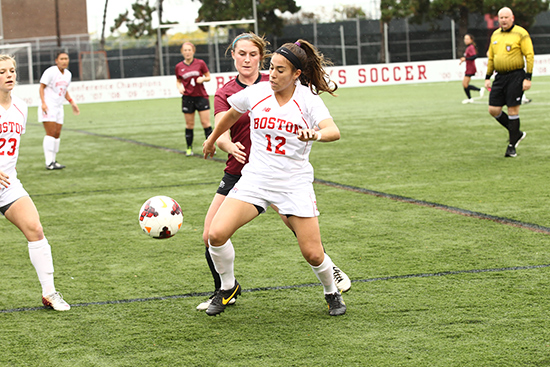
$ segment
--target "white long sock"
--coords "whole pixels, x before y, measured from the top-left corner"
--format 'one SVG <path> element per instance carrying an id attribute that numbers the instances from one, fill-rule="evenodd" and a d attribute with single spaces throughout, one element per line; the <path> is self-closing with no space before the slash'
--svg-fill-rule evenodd
<path id="1" fill-rule="evenodd" d="M 38 241 L 28 242 L 29 254 L 31 262 L 35 268 L 42 287 L 42 293 L 44 296 L 55 292 L 54 279 L 53 275 L 54 271 L 53 262 L 51 251 L 51 247 L 46 238 Z"/>
<path id="2" fill-rule="evenodd" d="M 333 273 L 333 269 L 334 265 L 332 261 L 329 256 L 325 252 L 323 262 L 318 266 L 311 266 L 313 271 L 322 284 L 324 288 L 324 293 L 326 294 L 338 292 L 338 290 L 334 280 Z"/>
<path id="3" fill-rule="evenodd" d="M 46 135 L 43 140 L 43 147 L 46 165 L 48 165 L 54 161 L 55 159 L 55 143 L 56 139 L 54 137 Z"/>
<path id="4" fill-rule="evenodd" d="M 60 149 L 60 138 L 56 138 L 58 139 L 55 139 L 54 146 L 54 150 L 53 150 L 55 155 L 58 153 Z M 54 160 L 55 158 L 55 157 L 54 155 Z"/>
<path id="5" fill-rule="evenodd" d="M 235 284 L 234 267 L 235 252 L 230 238 L 224 245 L 216 247 L 209 244 L 209 251 L 217 272 L 219 273 L 221 280 L 221 289 L 226 290 L 233 288 Z"/>

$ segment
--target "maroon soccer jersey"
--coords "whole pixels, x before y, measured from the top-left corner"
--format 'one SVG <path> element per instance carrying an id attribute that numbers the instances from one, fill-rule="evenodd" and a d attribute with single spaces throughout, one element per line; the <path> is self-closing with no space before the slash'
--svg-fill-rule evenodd
<path id="1" fill-rule="evenodd" d="M 228 111 L 231 107 L 227 100 L 230 96 L 242 90 L 247 87 L 246 85 L 241 83 L 237 78 L 228 82 L 222 87 L 216 91 L 214 101 L 214 114 Z M 245 147 L 246 159 L 247 163 L 250 152 L 251 143 L 250 136 L 250 124 L 249 113 L 247 112 L 241 116 L 237 122 L 230 128 L 230 132 L 232 143 L 240 142 Z M 230 174 L 241 176 L 241 171 L 244 165 L 238 162 L 232 155 L 228 155 L 228 159 L 226 163 L 226 167 L 224 171 Z M 269 80 L 269 75 L 260 74 L 255 82 L 256 83 Z"/>
<path id="2" fill-rule="evenodd" d="M 206 64 L 203 60 L 197 59 L 193 59 L 190 65 L 185 64 L 184 61 L 178 63 L 175 68 L 175 74 L 177 78 L 181 81 L 185 89 L 184 95 L 194 97 L 201 97 L 208 98 L 208 95 L 202 83 L 197 83 L 196 80 L 198 78 L 209 72 L 209 70 Z"/>
<path id="3" fill-rule="evenodd" d="M 474 45 L 470 44 L 466 49 L 464 56 L 466 59 L 466 69 L 465 74 L 468 75 L 475 75 L 477 70 L 475 64 L 475 60 L 477 53 Z"/>

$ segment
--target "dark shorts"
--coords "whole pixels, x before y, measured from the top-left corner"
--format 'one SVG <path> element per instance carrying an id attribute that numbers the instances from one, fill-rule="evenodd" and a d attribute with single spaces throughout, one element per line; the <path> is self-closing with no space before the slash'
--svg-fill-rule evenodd
<path id="1" fill-rule="evenodd" d="M 225 172 L 223 177 L 218 188 L 217 193 L 224 196 L 227 196 L 229 192 L 235 185 L 239 180 L 242 177 L 239 175 L 235 175 Z"/>
<path id="2" fill-rule="evenodd" d="M 467 77 L 471 77 L 475 76 L 475 72 L 472 74 L 466 73 L 465 76 Z"/>
<path id="3" fill-rule="evenodd" d="M 182 113 L 193 113 L 196 111 L 200 111 L 209 110 L 210 108 L 209 98 L 201 97 L 184 96 L 182 98 Z"/>
<path id="4" fill-rule="evenodd" d="M 1 212 L 4 216 L 5 214 L 5 212 L 16 202 L 14 201 L 4 206 L 0 207 L 0 214 Z"/>
<path id="5" fill-rule="evenodd" d="M 520 69 L 504 74 L 498 72 L 491 87 L 489 99 L 489 105 L 501 107 L 505 105 L 509 107 L 520 105 L 523 93 L 523 82 L 525 78 L 525 70 Z"/>

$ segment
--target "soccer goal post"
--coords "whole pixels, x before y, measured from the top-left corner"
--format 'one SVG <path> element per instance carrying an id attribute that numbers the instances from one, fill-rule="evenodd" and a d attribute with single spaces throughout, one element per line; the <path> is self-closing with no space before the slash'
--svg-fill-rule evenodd
<path id="1" fill-rule="evenodd" d="M 20 84 L 34 84 L 33 68 L 32 51 L 32 47 L 31 43 L 17 43 L 15 44 L 8 44 L 0 45 L 0 54 L 5 54 L 13 56 L 15 58 L 17 65 L 17 79 Z"/>

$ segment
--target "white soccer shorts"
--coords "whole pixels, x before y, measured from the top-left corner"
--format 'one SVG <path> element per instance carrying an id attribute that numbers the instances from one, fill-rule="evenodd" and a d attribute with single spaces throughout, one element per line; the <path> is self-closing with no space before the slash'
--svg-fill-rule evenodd
<path id="1" fill-rule="evenodd" d="M 38 122 L 55 122 L 59 124 L 63 124 L 64 120 L 64 110 L 63 105 L 59 107 L 50 107 L 50 105 L 48 105 L 48 111 L 45 115 L 41 108 L 41 106 L 38 107 Z"/>
<path id="2" fill-rule="evenodd" d="M 19 179 L 15 178 L 10 178 L 10 184 L 6 189 L 2 185 L 0 191 L 0 208 L 11 203 L 24 196 L 29 196 L 25 189 L 23 187 Z"/>
<path id="3" fill-rule="evenodd" d="M 272 203 L 279 208 L 279 213 L 283 215 L 290 215 L 307 218 L 319 216 L 319 212 L 317 206 L 315 193 L 312 186 L 310 189 L 299 190 L 291 192 L 280 192 L 272 191 L 245 184 L 239 181 L 229 193 L 228 197 L 234 198 L 248 203 L 262 207 L 265 211 Z"/>

